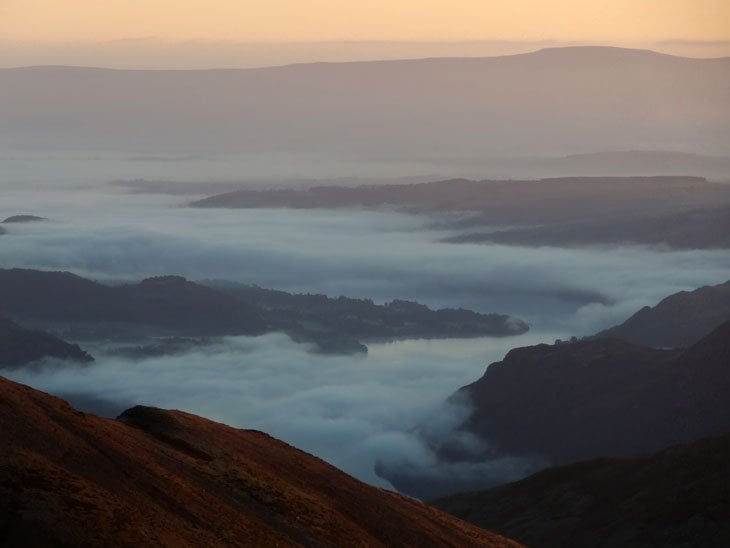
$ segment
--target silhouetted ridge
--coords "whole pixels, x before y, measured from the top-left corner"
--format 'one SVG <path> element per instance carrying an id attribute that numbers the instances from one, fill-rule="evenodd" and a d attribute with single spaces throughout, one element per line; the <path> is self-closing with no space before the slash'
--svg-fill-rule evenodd
<path id="1" fill-rule="evenodd" d="M 674 443 L 686 442 L 730 430 L 730 400 L 722 396 L 730 387 L 730 362 L 727 358 L 730 347 L 730 321 L 685 351 L 652 349 L 617 340 L 603 339 L 522 348 L 511 351 L 503 361 L 490 365 L 481 379 L 462 389 L 474 401 L 475 411 L 464 426 L 509 453 L 518 454 L 540 453 L 559 463 L 601 456 L 639 454 L 657 450 Z"/>
<path id="2" fill-rule="evenodd" d="M 138 284 L 130 284 L 112 287 L 96 283 L 67 272 L 46 272 L 30 270 L 0 270 L 0 309 L 15 317 L 58 322 L 65 324 L 76 322 L 116 322 L 158 326 L 196 335 L 213 334 L 258 334 L 264 332 L 265 324 L 258 310 L 212 289 L 175 276 L 152 278 Z"/>
<path id="3" fill-rule="evenodd" d="M 730 544 L 730 501 L 727 496 L 727 486 L 730 482 L 730 433 L 722 436 L 671 448 L 647 457 L 593 460 L 546 470 L 521 481 L 486 491 L 461 494 L 435 501 L 435 506 L 463 519 L 512 537 L 531 546 L 552 547 L 576 546 L 587 547 L 624 547 L 687 546 L 724 547 Z"/>
<path id="4" fill-rule="evenodd" d="M 47 358 L 73 361 L 81 363 L 88 363 L 94 361 L 93 357 L 77 345 L 68 343 L 47 333 L 37 330 L 25 329 L 9 319 L 0 317 L 0 368 L 15 368 Z"/>
<path id="5" fill-rule="evenodd" d="M 313 187 L 307 189 L 239 190 L 211 196 L 192 202 L 189 206 L 199 208 L 397 208 L 408 213 L 429 214 L 446 212 L 455 214 L 453 220 L 440 222 L 442 227 L 458 231 L 455 235 L 444 238 L 447 243 L 495 243 L 526 246 L 572 246 L 641 244 L 686 249 L 730 248 L 730 185 L 711 183 L 702 177 L 679 175 L 611 177 L 605 176 L 553 177 L 536 180 L 479 180 L 456 179 L 424 183 Z M 726 171 L 719 171 L 730 175 L 730 161 Z"/>
<path id="6" fill-rule="evenodd" d="M 44 221 L 49 220 L 43 217 L 37 217 L 39 216 L 20 214 L 22 215 L 17 215 L 11 216 L 3 220 L 2 223 L 6 224 L 36 222 Z"/>
<path id="7" fill-rule="evenodd" d="M 70 333 L 74 340 L 122 340 L 143 341 L 141 345 L 119 349 L 119 354 L 134 357 L 180 352 L 211 337 L 230 335 L 257 335 L 269 332 L 285 332 L 296 342 L 313 343 L 320 352 L 336 354 L 368 352 L 361 339 L 399 339 L 421 337 L 442 338 L 520 335 L 530 328 L 522 320 L 502 314 L 484 314 L 459 308 L 432 310 L 420 304 L 397 300 L 387 305 L 376 305 L 371 299 L 333 298 L 322 295 L 299 295 L 232 282 L 194 283 L 180 276 L 159 276 L 146 279 L 139 283 L 108 287 L 68 273 L 16 269 L 0 270 L 0 309 L 16 318 L 35 322 L 65 337 Z"/>
<path id="8" fill-rule="evenodd" d="M 623 323 L 598 333 L 596 337 L 616 337 L 642 344 L 659 347 L 682 347 L 694 344 L 711 331 L 730 319 L 730 281 L 718 285 L 702 287 L 693 291 L 683 291 L 664 298 L 654 307 L 644 307 Z"/>

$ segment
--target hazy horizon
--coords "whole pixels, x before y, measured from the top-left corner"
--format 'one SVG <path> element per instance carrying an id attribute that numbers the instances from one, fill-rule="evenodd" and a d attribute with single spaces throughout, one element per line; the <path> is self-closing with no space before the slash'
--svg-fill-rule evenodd
<path id="1" fill-rule="evenodd" d="M 4 41 L 0 38 L 0 68 L 16 68 L 38 66 L 69 66 L 137 70 L 191 70 L 263 68 L 296 64 L 374 61 L 438 58 L 468 58 L 497 57 L 536 52 L 543 49 L 569 47 L 609 47 L 647 50 L 674 56 L 702 59 L 730 58 L 730 41 L 670 40 L 655 42 L 565 41 L 554 39 L 527 41 L 499 40 L 491 39 L 463 41 L 381 41 L 377 40 L 349 41 L 274 42 L 200 39 L 182 41 L 166 40 L 154 37 L 144 37 L 92 42 L 19 43 Z"/>
<path id="2" fill-rule="evenodd" d="M 648 1 L 618 0 L 545 2 L 541 0 L 473 0 L 385 1 L 279 0 L 263 3 L 214 0 L 204 3 L 191 0 L 159 0 L 155 2 L 100 0 L 58 0 L 51 9 L 40 0 L 5 0 L 0 6 L 0 67 L 55 64 L 99 66 L 117 68 L 235 68 L 324 61 L 347 61 L 431 57 L 483 57 L 532 51 L 548 46 L 575 45 L 599 45 L 646 49 L 690 57 L 718 57 L 730 55 L 730 4 L 721 0 L 680 0 Z"/>

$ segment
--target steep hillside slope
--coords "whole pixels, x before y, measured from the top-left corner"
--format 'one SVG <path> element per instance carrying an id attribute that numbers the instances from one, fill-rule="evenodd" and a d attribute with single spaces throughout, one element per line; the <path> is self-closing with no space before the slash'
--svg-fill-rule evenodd
<path id="1" fill-rule="evenodd" d="M 448 440 L 425 435 L 425 440 L 446 463 L 489 463 L 501 458 L 517 458 L 535 462 L 532 470 L 599 457 L 634 456 L 656 451 L 678 443 L 685 443 L 730 431 L 730 325 L 728 321 L 688 349 L 665 350 L 639 346 L 617 339 L 596 339 L 550 345 L 545 344 L 511 350 L 503 360 L 489 365 L 483 377 L 458 391 L 453 401 L 469 401 L 473 407 L 460 429 L 474 434 L 485 443 L 485 448 L 464 450 L 450 446 Z M 377 470 L 401 491 L 423 498 L 434 498 L 465 489 L 464 485 L 452 486 L 434 482 L 428 471 L 406 465 L 398 467 L 381 467 Z M 479 489 L 496 486 L 498 481 L 475 475 L 467 488 Z"/>
<path id="2" fill-rule="evenodd" d="M 511 454 L 538 453 L 548 456 L 553 462 L 562 463 L 600 456 L 640 454 L 730 430 L 730 402 L 725 396 L 730 388 L 730 322 L 727 322 L 686 351 L 652 349 L 617 340 L 603 339 L 553 345 L 542 345 L 511 350 L 503 361 L 490 365 L 483 377 L 476 382 L 462 389 L 472 400 L 476 410 L 464 426 Z"/>
<path id="3" fill-rule="evenodd" d="M 659 347 L 677 347 L 690 346 L 724 322 L 730 320 L 730 281 L 723 284 L 702 287 L 692 291 L 684 291 L 668 296 L 653 307 L 644 307 L 621 324 L 600 332 L 596 337 L 611 338 L 619 338 L 638 344 Z"/>
<path id="4" fill-rule="evenodd" d="M 518 546 L 513 542 L 467 524 L 413 500 L 363 484 L 322 461 L 259 432 L 238 430 L 178 411 L 139 407 L 131 408 L 114 421 L 77 412 L 61 400 L 0 378 L 0 430 L 4 437 L 0 452 L 0 543 L 9 545 L 128 546 L 277 546 L 393 546 Z"/>
<path id="5" fill-rule="evenodd" d="M 591 547 L 699 546 L 722 547 L 730 545 L 730 500 L 727 496 L 727 487 L 730 483 L 730 435 L 726 435 L 668 449 L 652 456 L 624 459 L 600 459 L 549 469 L 521 481 L 485 491 L 462 494 L 436 501 L 434 505 L 461 518 L 510 536 L 533 546 L 550 547 L 574 546 Z"/>

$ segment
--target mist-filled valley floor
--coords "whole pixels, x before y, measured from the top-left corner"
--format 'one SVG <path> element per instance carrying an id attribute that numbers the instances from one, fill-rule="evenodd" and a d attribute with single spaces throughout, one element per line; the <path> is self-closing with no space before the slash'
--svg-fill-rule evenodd
<path id="1" fill-rule="evenodd" d="M 260 429 L 310 452 L 365 481 L 390 487 L 375 471 L 376 463 L 407 463 L 429 469 L 439 466 L 439 457 L 413 428 L 428 423 L 431 435 L 464 437 L 456 429 L 470 413 L 469 403 L 444 403 L 451 393 L 479 378 L 487 364 L 500 360 L 512 348 L 589 335 L 623 321 L 640 308 L 678 291 L 726 281 L 730 258 L 725 250 L 671 250 L 632 245 L 569 248 L 449 243 L 442 241 L 455 232 L 444 227 L 444 215 L 420 216 L 386 210 L 340 209 L 201 209 L 185 207 L 191 198 L 161 194 L 138 194 L 110 184 L 52 186 L 46 183 L 42 191 L 33 185 L 8 184 L 0 209 L 0 218 L 27 213 L 48 219 L 42 222 L 8 223 L 1 237 L 2 267 L 71 272 L 112 286 L 168 274 L 208 283 L 217 279 L 300 293 L 313 293 L 371 299 L 377 304 L 405 298 L 434 308 L 461 307 L 483 313 L 507 314 L 527 322 L 531 331 L 518 336 L 367 341 L 367 355 L 324 355 L 305 342 L 297 343 L 282 333 L 218 338 L 165 355 L 127 357 L 116 354 L 110 340 L 76 340 L 97 359 L 94 364 L 70 365 L 55 361 L 2 373 L 10 378 L 63 397 L 82 409 L 110 417 L 135 404 L 181 409 L 239 427 Z M 502 458 L 471 471 L 498 483 L 520 478 L 538 466 L 534 459 Z"/>

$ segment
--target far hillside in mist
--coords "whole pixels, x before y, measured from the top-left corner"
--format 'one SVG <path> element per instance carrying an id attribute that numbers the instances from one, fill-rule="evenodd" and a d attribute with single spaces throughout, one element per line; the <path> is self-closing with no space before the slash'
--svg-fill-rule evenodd
<path id="1" fill-rule="evenodd" d="M 115 70 L 62 67 L 38 67 L 0 70 L 0 147 L 9 153 L 54 150 L 119 151 L 155 153 L 304 154 L 350 159 L 417 160 L 459 163 L 470 158 L 548 156 L 616 150 L 668 150 L 719 156 L 730 156 L 730 58 L 710 59 L 679 58 L 649 51 L 598 47 L 567 47 L 505 57 L 306 64 L 263 69 L 174 71 Z"/>

